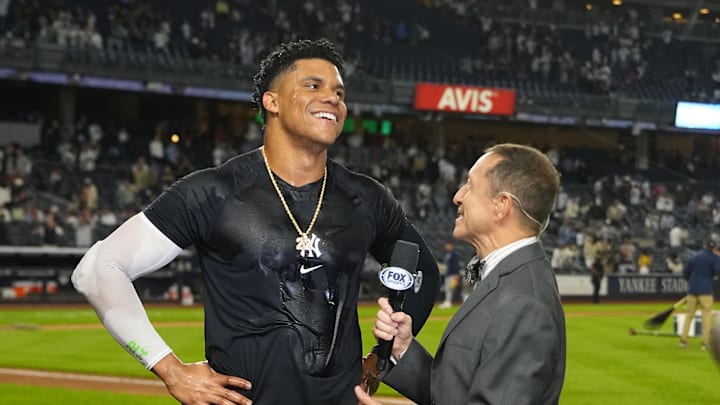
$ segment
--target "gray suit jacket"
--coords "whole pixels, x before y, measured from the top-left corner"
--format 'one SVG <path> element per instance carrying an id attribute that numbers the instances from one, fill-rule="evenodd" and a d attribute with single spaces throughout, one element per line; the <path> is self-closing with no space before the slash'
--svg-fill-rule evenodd
<path id="1" fill-rule="evenodd" d="M 447 326 L 434 359 L 417 341 L 413 342 L 401 359 L 384 377 L 384 382 L 419 404 L 455 405 L 470 404 L 520 405 L 527 404 L 557 404 L 563 383 L 566 359 L 566 342 L 565 319 L 554 274 L 539 242 L 522 248 L 503 259 L 487 277 L 483 279 L 458 310 Z"/>

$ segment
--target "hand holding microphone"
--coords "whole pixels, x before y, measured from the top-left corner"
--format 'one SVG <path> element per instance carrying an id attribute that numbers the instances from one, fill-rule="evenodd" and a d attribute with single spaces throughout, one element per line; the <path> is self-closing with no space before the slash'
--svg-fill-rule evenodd
<path id="1" fill-rule="evenodd" d="M 391 355 L 399 360 L 400 355 L 407 349 L 413 339 L 412 330 L 412 320 L 411 316 L 401 311 L 394 311 L 388 299 L 383 297 L 378 299 L 378 303 L 380 307 L 373 328 L 373 335 L 377 338 L 379 342 L 387 341 L 391 343 Z"/>
<path id="2" fill-rule="evenodd" d="M 363 371 L 361 386 L 370 396 L 376 392 L 383 372 L 387 369 L 393 346 L 394 337 L 402 338 L 406 348 L 412 338 L 412 321 L 408 315 L 401 313 L 404 301 L 404 292 L 415 285 L 416 280 L 412 272 L 416 270 L 419 254 L 419 246 L 415 243 L 399 240 L 394 247 L 391 258 L 390 265 L 382 270 L 379 275 L 381 281 L 388 289 L 388 297 L 386 303 L 382 298 L 379 302 L 382 308 L 378 313 L 378 319 L 373 329 L 374 334 L 378 332 L 379 341 L 371 353 L 363 359 Z M 397 333 L 394 333 L 396 324 L 398 328 Z M 390 340 L 385 340 L 386 336 Z"/>

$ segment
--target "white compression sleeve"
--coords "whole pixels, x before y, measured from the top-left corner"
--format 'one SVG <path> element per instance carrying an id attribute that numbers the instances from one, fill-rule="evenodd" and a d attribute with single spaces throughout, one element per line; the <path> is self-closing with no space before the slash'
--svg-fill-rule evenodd
<path id="1" fill-rule="evenodd" d="M 105 239 L 94 244 L 86 253 L 73 272 L 72 281 L 76 289 L 86 297 L 95 310 L 99 318 L 109 332 L 122 347 L 142 363 L 149 370 L 160 360 L 172 351 L 152 326 L 132 282 L 136 278 L 162 268 L 180 254 L 182 250 L 154 226 L 143 213 L 139 213 L 128 220 Z"/>

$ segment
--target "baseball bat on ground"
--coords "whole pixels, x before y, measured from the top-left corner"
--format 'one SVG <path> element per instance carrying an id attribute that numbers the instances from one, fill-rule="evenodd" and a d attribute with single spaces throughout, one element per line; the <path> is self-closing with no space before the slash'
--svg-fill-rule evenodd
<path id="1" fill-rule="evenodd" d="M 661 312 L 646 320 L 643 324 L 644 328 L 648 330 L 656 330 L 660 328 L 674 311 L 681 306 L 686 302 L 686 296 L 681 299 L 667 309 Z"/>
<path id="2" fill-rule="evenodd" d="M 638 330 L 634 328 L 629 328 L 629 334 L 632 335 L 648 335 L 655 336 L 674 337 L 678 337 L 675 333 L 663 331 L 654 331 L 642 330 Z"/>

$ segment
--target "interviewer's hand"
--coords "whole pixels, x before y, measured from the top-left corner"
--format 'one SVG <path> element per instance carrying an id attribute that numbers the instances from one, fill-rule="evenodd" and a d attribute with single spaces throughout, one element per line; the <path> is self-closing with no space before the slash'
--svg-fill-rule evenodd
<path id="1" fill-rule="evenodd" d="M 378 299 L 380 309 L 377 314 L 375 323 L 373 327 L 373 334 L 377 339 L 388 340 L 394 339 L 392 351 L 393 358 L 399 359 L 401 354 L 404 353 L 412 341 L 412 318 L 407 314 L 403 312 L 394 312 L 387 298 L 383 297 Z"/>
<path id="2" fill-rule="evenodd" d="M 369 395 L 358 385 L 359 386 L 355 386 L 354 391 L 358 399 L 359 400 L 358 405 L 382 405 L 382 403 L 374 399 Z"/>
<path id="3" fill-rule="evenodd" d="M 159 376 L 166 386 L 170 394 L 184 405 L 251 405 L 252 401 L 239 393 L 226 387 L 235 387 L 247 390 L 251 389 L 251 383 L 245 379 L 221 374 L 214 371 L 206 361 L 194 363 L 184 363 L 172 354 L 164 358 L 153 367 L 152 371 Z"/>

